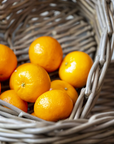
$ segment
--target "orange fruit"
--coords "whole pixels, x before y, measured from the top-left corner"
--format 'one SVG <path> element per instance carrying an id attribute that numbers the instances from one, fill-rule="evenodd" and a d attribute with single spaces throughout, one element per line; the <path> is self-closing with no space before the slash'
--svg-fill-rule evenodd
<path id="1" fill-rule="evenodd" d="M 3 81 L 9 78 L 12 73 L 15 69 L 17 65 L 17 59 L 13 51 L 8 47 L 2 44 L 0 44 L 0 81 Z"/>
<path id="2" fill-rule="evenodd" d="M 12 89 L 14 89 L 13 84 L 13 83 L 15 79 L 16 69 L 15 72 L 14 71 L 10 77 L 10 79 L 9 83 L 10 89 L 14 90 Z"/>
<path id="3" fill-rule="evenodd" d="M 63 90 L 64 91 L 69 95 L 73 102 L 74 105 L 78 97 L 78 94 L 74 87 L 68 83 L 64 81 L 60 80 L 55 80 L 51 82 L 51 88 L 49 89 L 54 90 Z"/>
<path id="4" fill-rule="evenodd" d="M 57 40 L 49 36 L 44 36 L 37 38 L 35 41 L 34 40 L 30 46 L 29 51 L 29 57 L 31 62 L 35 64 L 37 64 L 43 67 L 46 71 L 50 72 L 54 71 L 59 68 L 60 65 L 62 61 L 63 54 L 62 49 L 60 45 Z"/>
<path id="5" fill-rule="evenodd" d="M 36 116 L 34 112 L 30 115 Z"/>
<path id="6" fill-rule="evenodd" d="M 11 88 L 15 88 L 14 89 L 20 98 L 28 102 L 35 102 L 38 97 L 43 93 L 49 90 L 50 88 L 50 78 L 47 72 L 40 66 L 38 66 L 34 64 L 30 63 L 26 63 L 26 64 L 21 65 L 13 72 L 16 74 L 13 74 L 13 80 L 11 84 L 10 83 Z M 11 77 L 12 79 L 12 76 Z"/>
<path id="7" fill-rule="evenodd" d="M 90 56 L 87 54 L 83 52 L 77 51 L 73 51 L 75 52 L 72 52 L 66 55 L 59 69 L 59 75 L 61 79 L 67 82 L 73 86 L 77 88 L 81 88 L 81 87 L 85 86 L 89 72 L 92 66 L 93 62 Z"/>
<path id="8" fill-rule="evenodd" d="M 42 119 L 49 121 L 56 121 L 67 118 L 70 114 L 73 108 L 73 103 L 71 99 L 65 91 L 59 90 L 52 90 L 47 92 L 46 92 L 41 95 L 36 101 L 34 107 L 34 112 L 36 116 Z"/>
<path id="9" fill-rule="evenodd" d="M 27 102 L 23 101 L 16 93 L 14 90 L 8 90 L 4 92 L 3 92 L 0 97 L 0 99 L 15 106 L 16 107 L 24 111 L 25 112 L 27 112 L 28 106 Z"/>

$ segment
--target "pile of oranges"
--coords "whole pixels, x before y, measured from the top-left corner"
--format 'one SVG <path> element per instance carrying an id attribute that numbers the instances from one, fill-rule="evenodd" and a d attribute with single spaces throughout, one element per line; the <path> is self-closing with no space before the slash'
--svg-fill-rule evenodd
<path id="1" fill-rule="evenodd" d="M 72 52 L 66 55 L 63 60 L 63 54 L 61 46 L 57 40 L 49 36 L 42 36 L 33 41 L 29 48 L 29 53 L 30 63 L 26 63 L 21 65 L 17 67 L 17 59 L 13 51 L 8 47 L 4 45 L 0 44 L 0 94 L 1 92 L 1 82 L 10 79 L 9 82 L 10 89 L 4 92 L 0 95 L 0 99 L 5 101 L 17 107 L 27 113 L 28 107 L 27 102 L 34 103 L 34 112 L 32 115 L 48 121 L 56 121 L 68 118 L 72 111 L 74 105 L 78 97 L 78 92 L 77 94 L 76 88 L 80 88 L 86 85 L 87 77 L 93 62 L 89 55 L 83 52 L 77 51 Z M 52 72 L 58 69 L 60 79 L 52 81 L 49 76 L 49 72 Z"/>

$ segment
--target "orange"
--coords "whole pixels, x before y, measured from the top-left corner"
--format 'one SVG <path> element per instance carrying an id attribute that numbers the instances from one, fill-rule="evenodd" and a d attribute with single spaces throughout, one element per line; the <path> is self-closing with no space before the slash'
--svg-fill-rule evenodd
<path id="1" fill-rule="evenodd" d="M 13 74 L 13 80 L 11 84 L 10 83 L 11 88 L 15 88 L 14 89 L 20 98 L 28 102 L 35 102 L 38 97 L 43 93 L 49 90 L 50 88 L 50 78 L 47 72 L 40 66 L 38 66 L 34 64 L 30 63 L 26 63 L 26 64 L 21 65 L 13 72 L 16 74 Z M 12 76 L 11 77 L 12 79 Z"/>
<path id="2" fill-rule="evenodd" d="M 10 78 L 9 85 L 11 90 L 12 89 L 13 91 L 14 87 L 13 89 L 13 83 L 15 79 L 16 69 L 15 72 L 13 72 Z"/>
<path id="3" fill-rule="evenodd" d="M 59 68 L 60 65 L 62 61 L 63 54 L 62 49 L 60 45 L 57 40 L 49 36 L 44 36 L 37 38 L 35 41 L 34 40 L 30 46 L 29 51 L 29 57 L 31 62 L 35 64 L 37 64 L 43 67 L 46 71 L 50 72 L 54 71 Z"/>
<path id="4" fill-rule="evenodd" d="M 51 82 L 51 88 L 49 89 L 54 90 L 63 90 L 64 91 L 69 95 L 75 105 L 75 103 L 78 97 L 78 94 L 74 87 L 68 83 L 64 81 L 60 80 L 55 80 Z"/>
<path id="5" fill-rule="evenodd" d="M 34 112 L 30 115 L 36 116 Z"/>
<path id="6" fill-rule="evenodd" d="M 8 90 L 4 92 L 3 92 L 0 97 L 0 99 L 15 106 L 16 107 L 24 111 L 25 112 L 27 112 L 28 106 L 27 102 L 23 101 L 16 93 L 14 90 Z"/>
<path id="7" fill-rule="evenodd" d="M 70 114 L 73 108 L 73 103 L 71 99 L 65 91 L 59 90 L 52 90 L 47 92 L 46 92 L 41 95 L 36 101 L 34 107 L 34 112 L 36 116 L 42 119 L 49 121 L 57 121 L 63 119 L 68 118 L 68 117 Z"/>
<path id="8" fill-rule="evenodd" d="M 59 71 L 59 75 L 61 79 L 67 82 L 73 86 L 77 88 L 81 88 L 81 87 L 85 86 L 89 72 L 92 66 L 93 62 L 90 56 L 87 54 L 83 52 L 77 51 L 73 51 L 75 52 L 72 52 L 66 55 L 60 67 Z"/>
<path id="9" fill-rule="evenodd" d="M 17 65 L 17 59 L 13 51 L 8 47 L 2 44 L 0 44 L 0 81 L 3 81 L 9 78 L 12 73 L 15 69 Z"/>

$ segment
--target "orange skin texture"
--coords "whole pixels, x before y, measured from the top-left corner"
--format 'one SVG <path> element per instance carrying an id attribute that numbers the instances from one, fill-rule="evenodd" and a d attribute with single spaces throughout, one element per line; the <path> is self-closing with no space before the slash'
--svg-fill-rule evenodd
<path id="1" fill-rule="evenodd" d="M 67 118 L 68 118 L 72 111 L 73 107 L 73 103 L 71 99 L 67 94 L 67 93 L 61 90 L 52 90 L 42 94 L 36 101 L 34 107 L 34 112 L 36 116 L 42 119 L 49 121 L 56 121 L 61 120 Z"/>
<path id="2" fill-rule="evenodd" d="M 36 116 L 34 112 L 30 115 Z"/>
<path id="3" fill-rule="evenodd" d="M 62 61 L 63 54 L 62 49 L 60 45 L 57 40 L 49 36 L 43 36 L 41 37 L 40 37 L 33 41 L 31 45 L 30 44 L 29 52 L 29 56 L 31 63 L 37 64 L 41 66 L 48 72 L 50 72 L 54 71 L 59 68 L 60 65 Z"/>
<path id="4" fill-rule="evenodd" d="M 26 63 L 24 64 L 19 66 L 14 72 L 15 73 L 13 78 L 14 80 L 10 86 L 12 86 L 20 98 L 28 102 L 35 102 L 38 97 L 43 93 L 49 90 L 50 88 L 50 78 L 47 72 L 40 66 L 35 65 L 35 64 L 30 63 Z"/>
<path id="5" fill-rule="evenodd" d="M 80 88 L 86 85 L 87 78 L 90 70 L 92 66 L 93 62 L 90 56 L 87 54 L 83 52 L 77 51 L 73 51 L 75 52 L 72 52 L 65 56 L 65 58 L 64 58 L 62 63 L 59 69 L 59 75 L 61 79 L 67 82 L 73 86 L 77 88 Z"/>
<path id="6" fill-rule="evenodd" d="M 18 108 L 25 112 L 27 112 L 28 108 L 28 106 L 27 102 L 23 101 L 16 93 L 14 90 L 8 90 L 4 92 L 3 92 L 0 97 L 0 99 L 8 103 L 9 103 Z"/>
<path id="7" fill-rule="evenodd" d="M 9 85 L 11 90 L 14 90 L 13 83 L 15 79 L 15 76 L 16 72 L 14 71 L 10 77 Z"/>
<path id="8" fill-rule="evenodd" d="M 74 105 L 78 97 L 78 94 L 74 87 L 65 81 L 59 80 L 55 80 L 51 82 L 51 86 L 50 90 L 63 90 L 64 91 L 69 95 L 73 102 Z"/>
<path id="9" fill-rule="evenodd" d="M 2 44 L 0 44 L 0 81 L 4 81 L 7 80 L 16 68 L 17 66 L 17 60 L 16 56 L 12 50 L 8 47 Z"/>

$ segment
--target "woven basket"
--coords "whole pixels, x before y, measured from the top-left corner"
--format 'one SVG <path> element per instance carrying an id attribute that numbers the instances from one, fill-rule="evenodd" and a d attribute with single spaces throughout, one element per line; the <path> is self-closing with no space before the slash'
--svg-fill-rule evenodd
<path id="1" fill-rule="evenodd" d="M 32 112 L 33 105 L 29 103 L 29 108 L 28 113 L 26 113 L 15 107 L 1 100 L 0 101 L 0 138 L 1 144 L 9 143 L 13 144 L 17 143 L 22 144 L 26 143 L 35 144 L 45 144 L 49 143 L 58 144 L 66 143 L 73 144 L 105 144 L 114 143 L 114 69 L 114 63 L 111 59 L 113 51 L 114 43 L 114 0 L 77 0 L 77 2 L 74 0 L 41 0 L 0 0 L 0 43 L 7 45 L 14 51 L 17 56 L 18 62 L 19 65 L 26 62 L 29 62 L 28 53 L 29 46 L 33 40 L 40 36 L 45 35 L 49 35 L 57 39 L 61 45 L 63 50 L 64 56 L 69 52 L 78 50 L 83 51 L 87 53 L 91 56 L 94 61 L 94 63 L 91 69 L 87 80 L 86 87 L 78 89 L 79 95 L 78 99 L 70 116 L 68 119 L 55 122 L 48 122 L 40 119 L 29 114 Z M 58 78 L 58 71 L 53 72 L 55 73 L 49 73 L 52 80 Z M 8 83 L 7 81 L 2 84 L 2 91 L 9 89 Z M 3 107 L 3 105 L 9 107 L 10 109 Z"/>

